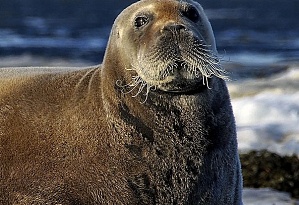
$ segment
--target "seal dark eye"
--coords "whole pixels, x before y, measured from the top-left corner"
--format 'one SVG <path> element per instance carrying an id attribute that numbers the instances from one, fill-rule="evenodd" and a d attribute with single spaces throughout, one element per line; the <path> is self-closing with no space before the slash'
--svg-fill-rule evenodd
<path id="1" fill-rule="evenodd" d="M 149 22 L 149 18 L 145 16 L 139 16 L 135 18 L 134 26 L 137 28 L 139 28 L 144 26 Z"/>
<path id="2" fill-rule="evenodd" d="M 200 16 L 196 8 L 192 6 L 189 6 L 185 8 L 186 9 L 182 11 L 182 14 L 189 19 L 195 23 L 196 23 L 200 20 Z"/>

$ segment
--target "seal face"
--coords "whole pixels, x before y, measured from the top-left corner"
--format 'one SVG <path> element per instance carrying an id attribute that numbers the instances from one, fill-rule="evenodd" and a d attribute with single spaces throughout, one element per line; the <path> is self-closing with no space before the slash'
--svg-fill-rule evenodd
<path id="1" fill-rule="evenodd" d="M 137 74 L 128 85 L 139 92 L 145 88 L 148 92 L 155 89 L 171 92 L 182 93 L 198 89 L 202 84 L 208 84 L 208 79 L 214 76 L 225 79 L 227 79 L 224 69 L 220 65 L 216 50 L 214 36 L 209 22 L 200 5 L 191 1 L 167 1 L 157 2 L 144 1 L 145 5 L 136 10 L 129 19 L 133 22 L 124 33 L 131 33 L 138 37 L 130 40 L 126 40 L 122 43 L 127 47 L 134 47 L 136 52 L 130 53 L 134 59 L 130 69 L 135 70 Z"/>
<path id="2" fill-rule="evenodd" d="M 0 204 L 38 204 L 175 204 L 242 204 L 242 178 L 237 148 L 235 123 L 228 92 L 224 81 L 227 77 L 219 62 L 213 33 L 209 22 L 200 5 L 192 0 L 141 0 L 125 9 L 115 20 L 102 64 L 92 67 L 79 69 L 61 68 L 12 68 L 0 69 Z"/>

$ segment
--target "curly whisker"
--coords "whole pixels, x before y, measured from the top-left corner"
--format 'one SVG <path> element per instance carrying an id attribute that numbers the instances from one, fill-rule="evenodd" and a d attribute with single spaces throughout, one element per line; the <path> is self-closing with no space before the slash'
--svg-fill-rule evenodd
<path id="1" fill-rule="evenodd" d="M 117 86 L 121 88 L 121 92 L 124 94 L 126 94 L 133 93 L 131 96 L 135 98 L 140 95 L 144 90 L 145 88 L 145 93 L 143 94 L 145 97 L 145 99 L 141 102 L 142 104 L 146 102 L 150 91 L 156 89 L 156 86 L 150 85 L 143 80 L 140 76 L 132 76 L 131 82 L 127 84 L 122 84 L 122 82 L 121 80 L 117 80 L 116 83 Z M 132 92 L 136 92 L 134 93 Z"/>

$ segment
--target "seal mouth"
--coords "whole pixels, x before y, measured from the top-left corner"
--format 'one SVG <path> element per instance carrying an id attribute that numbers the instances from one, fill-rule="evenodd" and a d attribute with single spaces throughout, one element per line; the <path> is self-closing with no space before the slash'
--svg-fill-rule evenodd
<path id="1" fill-rule="evenodd" d="M 160 76 L 161 76 L 160 82 L 158 86 L 157 84 L 157 89 L 163 91 L 167 92 L 180 93 L 192 92 L 198 90 L 202 90 L 202 87 L 208 87 L 202 82 L 203 78 L 202 74 L 198 72 L 194 73 L 190 67 L 185 61 L 181 60 L 177 60 L 172 63 L 170 63 Z"/>
<path id="2" fill-rule="evenodd" d="M 212 75 L 205 75 L 202 73 L 200 68 L 196 67 L 184 60 L 179 59 L 167 64 L 166 68 L 160 70 L 156 78 L 151 79 L 146 77 L 136 72 L 137 75 L 132 76 L 131 82 L 127 83 L 123 83 L 120 79 L 116 83 L 116 85 L 121 88 L 121 92 L 124 94 L 132 93 L 132 97 L 136 97 L 140 95 L 140 94 L 144 96 L 144 103 L 147 99 L 149 92 L 169 93 L 181 95 L 189 95 L 201 93 L 205 90 L 210 88 L 209 86 L 211 82 Z"/>
<path id="3" fill-rule="evenodd" d="M 164 84 L 160 86 L 157 86 L 157 91 L 162 92 L 178 94 L 194 94 L 199 93 L 206 89 L 208 89 L 208 87 L 204 85 L 200 82 L 191 83 L 187 82 L 171 82 L 173 83 Z"/>

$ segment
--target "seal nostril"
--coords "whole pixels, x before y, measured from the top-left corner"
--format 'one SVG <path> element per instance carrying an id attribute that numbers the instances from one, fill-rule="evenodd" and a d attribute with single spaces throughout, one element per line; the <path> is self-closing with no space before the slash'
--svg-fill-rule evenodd
<path id="1" fill-rule="evenodd" d="M 187 28 L 183 25 L 179 24 L 177 25 L 176 25 L 173 27 L 177 30 L 185 30 Z"/>
<path id="2" fill-rule="evenodd" d="M 178 31 L 182 30 L 186 31 L 188 29 L 184 26 L 186 25 L 178 24 L 168 24 L 163 27 L 163 31 Z"/>

